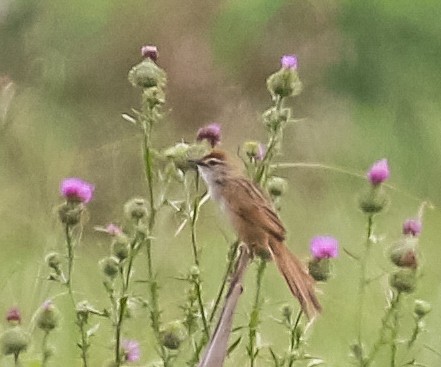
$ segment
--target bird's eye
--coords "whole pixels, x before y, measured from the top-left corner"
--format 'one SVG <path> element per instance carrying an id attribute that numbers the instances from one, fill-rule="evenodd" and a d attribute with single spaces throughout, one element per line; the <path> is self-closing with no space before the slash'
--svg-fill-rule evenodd
<path id="1" fill-rule="evenodd" d="M 207 164 L 210 166 L 215 166 L 221 163 L 219 161 L 214 159 L 209 159 L 211 160 L 208 160 Z"/>

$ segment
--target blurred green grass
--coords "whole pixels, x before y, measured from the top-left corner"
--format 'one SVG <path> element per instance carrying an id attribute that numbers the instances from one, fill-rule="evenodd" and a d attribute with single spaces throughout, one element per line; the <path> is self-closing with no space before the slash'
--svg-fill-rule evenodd
<path id="1" fill-rule="evenodd" d="M 434 310 L 428 317 L 428 331 L 420 340 L 441 352 L 440 317 L 439 227 L 441 134 L 439 94 L 441 73 L 439 68 L 441 4 L 437 1 L 388 3 L 360 1 L 308 2 L 293 1 L 215 2 L 195 1 L 185 5 L 175 0 L 160 2 L 116 1 L 46 2 L 20 0 L 1 3 L 0 26 L 0 75 L 7 75 L 18 85 L 9 116 L 12 124 L 1 130 L 0 155 L 1 244 L 0 267 L 0 315 L 15 303 L 23 310 L 25 322 L 29 322 L 34 310 L 48 297 L 63 291 L 44 281 L 46 271 L 43 262 L 45 252 L 64 244 L 54 211 L 58 201 L 58 183 L 65 176 L 79 176 L 95 183 L 97 187 L 78 260 L 77 284 L 81 284 L 81 295 L 100 306 L 106 305 L 96 263 L 107 251 L 107 242 L 92 231 L 92 227 L 122 218 L 121 207 L 128 198 L 145 192 L 136 131 L 119 116 L 138 104 L 138 94 L 126 81 L 127 70 L 139 60 L 139 47 L 147 42 L 159 45 L 160 63 L 169 73 L 168 97 L 170 110 L 155 139 L 156 146 L 169 145 L 183 138 L 191 141 L 198 126 L 210 121 L 219 121 L 224 127 L 224 147 L 233 152 L 243 140 L 265 138 L 258 116 L 269 104 L 264 78 L 277 68 L 279 55 L 296 52 L 300 61 L 300 74 L 306 90 L 292 103 L 297 117 L 305 119 L 286 130 L 283 161 L 311 161 L 346 167 L 362 174 L 375 159 L 388 157 L 392 172 L 392 184 L 401 190 L 389 190 L 393 204 L 376 222 L 376 232 L 385 235 L 385 245 L 399 237 L 402 220 L 415 214 L 421 200 L 430 200 L 436 208 L 426 212 L 421 242 L 424 261 L 423 276 L 416 296 L 432 302 Z M 291 183 L 280 213 L 289 230 L 289 243 L 292 249 L 306 258 L 308 242 L 316 233 L 334 234 L 345 248 L 360 252 L 366 221 L 356 207 L 356 194 L 363 186 L 363 180 L 333 172 L 298 168 L 281 172 Z M 343 254 L 335 266 L 336 278 L 322 287 L 325 313 L 318 321 L 311 338 L 311 353 L 325 358 L 329 366 L 348 365 L 348 345 L 355 339 L 354 321 L 358 279 L 356 263 Z M 175 223 L 169 213 L 162 213 L 154 253 L 163 289 L 160 295 L 166 321 L 180 316 L 178 305 L 183 298 L 182 285 L 172 277 L 187 270 L 191 262 L 189 235 L 186 231 L 175 239 L 165 230 Z M 226 257 L 227 245 L 222 233 L 233 236 L 211 203 L 202 210 L 200 242 L 204 245 L 202 272 L 207 299 L 214 297 L 223 269 L 218 260 Z M 265 315 L 276 315 L 283 302 L 293 302 L 272 264 L 265 279 Z M 58 350 L 53 365 L 76 360 L 75 333 L 68 312 L 54 341 Z M 381 287 L 373 286 L 368 295 L 373 312 L 366 315 L 367 338 L 374 340 L 384 302 L 385 278 Z M 263 343 L 273 343 L 278 351 L 284 349 L 285 335 L 269 316 L 263 322 Z M 92 350 L 94 366 L 111 354 L 108 333 L 102 332 Z M 150 333 L 134 321 L 131 333 L 143 341 L 143 355 L 151 356 L 154 347 Z M 237 314 L 237 324 L 245 323 L 254 285 L 250 278 Z M 422 347 L 419 359 L 428 366 L 440 365 L 441 357 Z M 376 249 L 374 273 L 387 266 L 383 245 Z M 60 307 L 69 311 L 69 304 L 60 296 Z M 37 341 L 28 354 L 38 353 Z"/>

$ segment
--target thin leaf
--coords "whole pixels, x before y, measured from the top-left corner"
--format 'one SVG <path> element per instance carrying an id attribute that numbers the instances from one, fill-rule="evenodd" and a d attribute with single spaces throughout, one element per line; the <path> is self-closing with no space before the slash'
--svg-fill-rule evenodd
<path id="1" fill-rule="evenodd" d="M 230 346 L 227 351 L 227 356 L 231 355 L 229 354 L 231 353 L 237 348 L 241 341 L 242 337 L 243 336 L 239 336 Z"/>
<path id="2" fill-rule="evenodd" d="M 88 330 L 87 331 L 87 336 L 90 337 L 95 335 L 95 334 L 98 330 L 100 326 L 100 325 L 98 322 L 97 324 L 93 326 L 93 327 Z"/>
<path id="3" fill-rule="evenodd" d="M 124 113 L 121 115 L 123 119 L 135 125 L 137 124 L 137 123 L 136 119 L 129 115 L 129 114 Z"/>

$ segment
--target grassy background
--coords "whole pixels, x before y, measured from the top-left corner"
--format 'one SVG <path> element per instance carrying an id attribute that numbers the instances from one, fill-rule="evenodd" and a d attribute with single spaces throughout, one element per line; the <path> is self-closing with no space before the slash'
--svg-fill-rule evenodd
<path id="1" fill-rule="evenodd" d="M 138 105 L 138 94 L 125 79 L 129 68 L 138 62 L 140 46 L 147 43 L 159 45 L 160 63 L 169 75 L 167 118 L 157 131 L 156 146 L 168 146 L 181 139 L 192 140 L 198 126 L 215 120 L 223 125 L 223 146 L 233 153 L 243 140 L 265 138 L 259 115 L 270 103 L 264 79 L 277 68 L 280 54 L 297 53 L 305 91 L 292 102 L 296 116 L 303 121 L 286 129 L 283 161 L 321 162 L 363 173 L 373 161 L 387 156 L 392 170 L 391 183 L 400 190 L 390 190 L 392 202 L 387 212 L 377 219 L 376 230 L 386 245 L 399 238 L 402 220 L 415 214 L 421 201 L 428 198 L 436 207 L 426 213 L 421 241 L 423 256 L 423 277 L 416 295 L 431 302 L 434 310 L 428 317 L 428 331 L 420 340 L 441 352 L 441 288 L 439 233 L 441 193 L 439 189 L 441 144 L 440 106 L 441 2 L 431 0 L 420 3 L 406 0 L 400 2 L 244 0 L 141 1 L 83 0 L 72 1 L 0 0 L 0 75 L 8 75 L 18 86 L 7 123 L 0 130 L 0 234 L 0 315 L 14 304 L 22 308 L 26 324 L 34 311 L 48 296 L 61 293 L 58 287 L 45 282 L 44 253 L 64 244 L 54 209 L 59 202 L 58 185 L 62 177 L 79 176 L 97 184 L 96 197 L 89 207 L 90 217 L 78 255 L 76 284 L 80 293 L 99 307 L 107 305 L 96 264 L 108 251 L 107 240 L 93 232 L 92 226 L 122 219 L 122 205 L 127 199 L 145 192 L 140 156 L 140 138 L 134 128 L 119 117 Z M 328 171 L 298 168 L 279 172 L 291 182 L 280 213 L 289 230 L 289 245 L 305 258 L 309 239 L 316 234 L 332 234 L 340 240 L 341 245 L 355 252 L 361 251 L 366 221 L 356 207 L 356 195 L 365 185 L 360 179 Z M 323 287 L 324 316 L 318 320 L 310 341 L 311 353 L 324 357 L 329 366 L 348 366 L 348 346 L 355 338 L 354 323 L 357 297 L 357 264 L 344 254 L 336 262 L 334 279 Z M 173 238 L 167 229 L 176 224 L 166 210 L 160 217 L 154 254 L 163 288 L 160 296 L 166 321 L 180 316 L 178 305 L 184 297 L 181 284 L 171 278 L 191 264 L 189 232 Z M 214 296 L 223 268 L 218 261 L 226 256 L 227 244 L 218 228 L 234 238 L 211 203 L 202 210 L 200 241 L 204 247 L 202 269 L 207 300 Z M 53 365 L 77 366 L 73 331 L 68 310 L 54 343 L 58 349 Z M 265 278 L 266 314 L 277 315 L 282 304 L 292 299 L 272 264 Z M 370 312 L 366 314 L 366 336 L 373 341 L 384 306 L 385 278 L 368 290 Z M 286 336 L 270 317 L 265 317 L 262 342 L 283 350 Z M 110 341 L 104 324 L 91 352 L 94 367 L 110 355 Z M 145 361 L 152 359 L 153 347 L 151 335 L 135 321 L 130 334 L 141 339 Z M 250 278 L 237 315 L 238 324 L 245 323 L 254 286 Z M 376 249 L 372 275 L 390 267 L 384 257 L 387 248 L 382 244 Z M 422 346 L 419 357 L 428 366 L 441 365 L 440 357 Z M 67 297 L 59 297 L 59 307 L 69 310 Z M 231 366 L 245 361 L 245 357 L 236 356 Z M 38 352 L 38 343 L 34 343 L 30 354 Z"/>

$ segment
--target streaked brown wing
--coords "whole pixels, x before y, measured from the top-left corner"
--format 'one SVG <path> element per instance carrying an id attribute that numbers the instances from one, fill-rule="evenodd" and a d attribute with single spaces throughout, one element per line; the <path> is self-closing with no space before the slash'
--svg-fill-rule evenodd
<path id="1" fill-rule="evenodd" d="M 233 186 L 231 192 L 232 197 L 226 199 L 230 202 L 232 211 L 246 221 L 253 225 L 261 228 L 266 231 L 278 241 L 284 241 L 285 237 L 286 231 L 278 216 L 272 207 L 270 202 L 261 190 L 249 180 L 245 178 L 241 178 L 240 180 L 234 180 Z M 241 200 L 237 200 L 239 196 Z"/>

